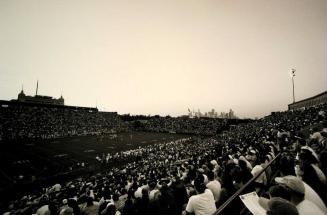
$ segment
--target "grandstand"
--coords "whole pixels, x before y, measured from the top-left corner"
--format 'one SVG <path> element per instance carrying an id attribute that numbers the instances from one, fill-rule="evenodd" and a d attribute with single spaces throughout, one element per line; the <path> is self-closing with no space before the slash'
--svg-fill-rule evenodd
<path id="1" fill-rule="evenodd" d="M 80 107 L 56 105 L 28 103 L 16 101 L 0 101 L 0 107 L 1 111 L 0 122 L 1 129 L 0 136 L 0 140 L 32 139 L 49 139 L 61 137 L 78 136 L 83 136 L 99 134 L 115 133 L 122 127 L 117 112 L 99 112 L 97 108 Z"/>
<path id="2" fill-rule="evenodd" d="M 320 104 L 323 104 L 327 102 L 327 91 L 326 91 L 317 95 L 292 103 L 288 105 L 288 109 L 290 110 L 302 108 L 314 106 L 316 106 Z"/>
<path id="3" fill-rule="evenodd" d="M 0 101 L 0 131 L 1 143 L 4 147 L 1 172 L 6 171 L 5 160 L 10 160 L 12 166 L 22 165 L 27 173 L 33 171 L 32 159 L 26 159 L 29 153 L 29 147 L 34 149 L 41 166 L 45 162 L 54 162 L 57 169 L 51 169 L 58 174 L 45 182 L 31 177 L 30 182 L 19 183 L 20 175 L 16 179 L 15 184 L 9 189 L 17 195 L 1 195 L 2 212 L 8 214 L 124 214 L 174 214 L 178 215 L 188 213 L 203 214 L 249 214 L 252 209 L 245 206 L 239 196 L 252 192 L 264 197 L 282 197 L 299 210 L 300 214 L 304 209 L 299 206 L 303 202 L 312 206 L 308 209 L 311 214 L 326 214 L 327 194 L 327 156 L 327 127 L 326 118 L 327 104 L 321 103 L 300 109 L 276 113 L 254 121 L 243 121 L 220 119 L 173 117 L 126 117 L 110 112 L 101 112 L 94 108 L 33 104 L 8 101 Z M 293 175 L 299 187 L 305 187 L 296 194 L 289 188 L 277 184 L 285 182 L 287 178 L 274 178 Z M 200 208 L 196 205 L 200 195 L 205 200 L 204 207 Z M 37 187 L 34 189 L 25 189 L 27 185 Z M 257 201 L 255 207 L 264 210 Z M 54 176 L 53 172 L 44 172 Z M 10 191 L 5 189 L 2 194 Z"/>
<path id="4" fill-rule="evenodd" d="M 0 140 L 40 139 L 49 139 L 76 136 L 101 135 L 126 131 L 131 130 L 167 133 L 199 134 L 202 135 L 213 135 L 232 124 L 248 122 L 249 120 L 234 119 L 206 118 L 199 118 L 199 119 L 184 117 L 161 117 L 157 116 L 151 117 L 145 117 L 142 121 L 137 118 L 125 120 L 115 112 L 101 112 L 96 108 L 34 103 L 29 103 L 17 101 L 6 101 L 0 100 L 0 108 L 1 112 L 0 119 Z"/>

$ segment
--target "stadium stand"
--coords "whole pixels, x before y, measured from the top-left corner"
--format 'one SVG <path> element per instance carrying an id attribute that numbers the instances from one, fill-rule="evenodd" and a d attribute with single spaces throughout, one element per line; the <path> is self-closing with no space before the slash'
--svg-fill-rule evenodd
<path id="1" fill-rule="evenodd" d="M 94 108 L 76 107 L 72 106 L 54 105 L 50 105 L 27 103 L 12 101 L 0 101 L 0 140 L 35 139 L 50 139 L 62 137 L 96 135 L 100 135 L 128 131 L 132 130 L 141 131 L 154 132 L 191 134 L 208 135 L 214 135 L 232 123 L 237 124 L 243 122 L 247 122 L 250 120 L 226 119 L 195 118 L 181 117 L 161 117 L 157 116 L 149 117 L 144 117 L 143 120 L 138 120 L 143 117 L 128 119 L 120 116 L 115 112 L 101 112 Z"/>
<path id="2" fill-rule="evenodd" d="M 202 118 L 174 117 L 151 117 L 150 119 L 138 121 L 139 125 L 135 128 L 142 131 L 155 132 L 168 132 L 175 133 L 190 134 L 213 135 L 217 133 L 222 127 L 226 126 L 229 120 L 225 119 L 220 119 Z"/>
<path id="3" fill-rule="evenodd" d="M 26 103 L 2 101 L 0 103 L 0 140 L 24 139 L 29 138 L 51 139 L 61 137 L 94 135 L 99 134 L 114 133 L 123 129 L 122 122 L 117 113 L 111 112 L 100 112 L 95 108 L 88 108 L 69 106 L 25 104 Z"/>
<path id="4" fill-rule="evenodd" d="M 320 105 L 318 104 L 323 104 L 327 102 L 327 91 L 324 92 L 309 98 L 292 103 L 288 105 L 288 109 L 290 110 L 308 107 L 315 106 Z"/>
<path id="5" fill-rule="evenodd" d="M 295 206 L 299 214 L 326 214 L 327 187 L 326 180 L 327 169 L 326 158 L 327 129 L 326 118 L 327 104 L 321 104 L 307 108 L 276 113 L 253 122 L 236 125 L 233 129 L 211 137 L 197 136 L 143 147 L 119 153 L 116 159 L 139 158 L 119 167 L 112 167 L 108 170 L 88 177 L 84 177 L 36 190 L 16 200 L 9 200 L 3 212 L 7 214 L 120 214 L 126 215 L 135 214 L 150 214 L 236 214 L 247 213 L 237 195 L 255 191 L 260 195 L 268 197 L 281 197 Z M 68 131 L 74 134 L 84 135 L 104 129 L 118 128 L 116 119 L 108 118 L 96 112 L 65 110 L 65 109 L 52 113 L 53 109 L 45 108 L 37 109 L 16 107 L 11 110 L 2 107 L 1 114 L 2 137 L 9 138 L 20 136 L 43 136 L 37 129 L 52 130 L 59 136 Z M 180 119 L 176 120 L 159 118 L 148 120 L 144 125 L 145 130 L 162 131 L 170 131 L 172 126 L 175 131 L 195 130 L 203 124 L 203 119 L 188 120 Z M 209 123 L 208 130 L 217 128 L 213 123 Z M 59 119 L 48 120 L 50 113 Z M 197 132 L 208 133 L 207 128 Z M 43 119 L 42 125 L 35 118 Z M 189 123 L 197 126 L 188 128 Z M 25 115 L 26 111 L 35 115 Z M 65 122 L 65 116 L 71 120 Z M 292 174 L 295 178 L 287 177 Z"/>

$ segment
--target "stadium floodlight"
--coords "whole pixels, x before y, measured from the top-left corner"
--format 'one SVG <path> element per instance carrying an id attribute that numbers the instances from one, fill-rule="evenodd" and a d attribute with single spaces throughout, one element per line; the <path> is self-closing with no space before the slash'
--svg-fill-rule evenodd
<path id="1" fill-rule="evenodd" d="M 292 83 L 293 97 L 293 103 L 295 103 L 295 91 L 294 84 L 294 80 L 296 69 L 292 68 L 291 71 Z"/>

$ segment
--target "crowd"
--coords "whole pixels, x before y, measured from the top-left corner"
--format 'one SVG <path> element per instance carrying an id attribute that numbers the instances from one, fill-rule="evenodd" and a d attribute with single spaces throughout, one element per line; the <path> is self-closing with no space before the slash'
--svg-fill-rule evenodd
<path id="1" fill-rule="evenodd" d="M 276 113 L 254 122 L 236 127 L 232 132 L 226 133 L 223 137 L 225 141 L 231 143 L 224 146 L 224 152 L 235 154 L 230 157 L 238 157 L 240 150 L 245 148 L 251 150 L 255 148 L 246 159 L 246 163 L 240 162 L 240 158 L 232 164 L 234 167 L 229 172 L 230 181 L 242 181 L 241 186 L 246 182 L 241 179 L 246 178 L 243 173 L 251 171 L 252 175 L 256 176 L 259 171 L 266 166 L 266 164 L 274 155 L 271 151 L 276 151 L 281 154 L 277 164 L 278 171 L 271 171 L 270 167 L 256 179 L 254 184 L 244 191 L 244 193 L 254 190 L 265 197 L 270 197 L 271 201 L 266 198 L 260 198 L 258 203 L 273 214 L 292 214 L 292 210 L 296 212 L 295 214 L 327 214 L 326 203 L 327 205 L 326 160 L 327 127 L 326 118 L 327 105 L 320 105 L 320 106 L 292 111 Z M 232 213 L 237 213 L 241 204 L 240 200 L 236 199 L 224 210 L 224 214 Z M 293 198 L 293 189 L 300 189 L 301 186 L 300 194 Z M 277 211 L 280 204 L 287 209 L 281 211 Z M 241 170 L 235 170 L 235 166 Z"/>
<path id="2" fill-rule="evenodd" d="M 141 125 L 142 130 L 152 132 L 168 132 L 177 133 L 192 134 L 211 135 L 215 135 L 221 128 L 227 124 L 227 119 L 211 118 L 197 118 L 179 117 L 175 118 L 171 117 L 153 117 L 142 121 L 142 127 Z"/>
<path id="3" fill-rule="evenodd" d="M 0 105 L 0 140 L 33 139 L 51 139 L 61 137 L 96 135 L 134 130 L 152 132 L 193 134 L 208 135 L 214 135 L 225 127 L 228 123 L 226 119 L 175 117 L 162 117 L 158 116 L 150 117 L 146 117 L 142 120 L 135 119 L 131 119 L 121 116 L 116 113 L 106 112 L 100 112 L 93 108 L 71 108 L 44 106 L 6 106 Z"/>
<path id="4" fill-rule="evenodd" d="M 262 196 L 257 203 L 273 214 L 326 214 L 327 194 L 327 161 L 326 140 L 327 129 L 326 118 L 327 104 L 305 109 L 276 113 L 251 123 L 241 124 L 218 136 L 214 136 L 209 138 L 197 137 L 152 145 L 133 150 L 120 153 L 116 159 L 124 159 L 135 158 L 123 166 L 113 167 L 108 171 L 88 177 L 81 177 L 72 181 L 38 190 L 8 204 L 4 214 L 36 214 L 40 215 L 57 214 L 63 215 L 68 214 L 99 215 L 114 214 L 130 215 L 173 214 L 211 214 L 249 180 L 254 176 L 258 176 L 254 183 L 245 189 L 244 193 L 255 191 Z M 238 197 L 224 209 L 223 214 L 239 214 L 243 206 Z M 280 153 L 277 165 L 278 169 L 266 165 Z M 266 171 L 260 174 L 262 170 L 267 167 Z M 284 209 L 277 213 L 272 211 L 280 210 Z"/>
<path id="5" fill-rule="evenodd" d="M 50 139 L 60 137 L 93 135 L 106 133 L 110 133 L 118 131 L 124 127 L 122 122 L 116 113 L 99 112 L 95 109 L 76 109 L 68 108 L 50 107 L 46 106 L 42 107 L 24 106 L 0 106 L 0 140 L 22 139 L 33 138 Z"/>

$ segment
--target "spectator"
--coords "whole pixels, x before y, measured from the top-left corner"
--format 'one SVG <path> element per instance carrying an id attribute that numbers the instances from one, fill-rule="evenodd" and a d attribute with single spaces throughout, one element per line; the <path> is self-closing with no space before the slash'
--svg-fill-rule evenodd
<path id="1" fill-rule="evenodd" d="M 95 215 L 99 213 L 99 205 L 97 201 L 96 203 L 92 197 L 87 197 L 86 202 L 86 204 L 83 208 L 82 206 L 81 213 L 83 215 Z"/>
<path id="2" fill-rule="evenodd" d="M 208 174 L 208 178 L 209 182 L 206 185 L 207 188 L 213 193 L 215 202 L 218 202 L 220 197 L 221 187 L 221 186 L 220 182 L 214 179 L 214 173 L 211 171 L 209 171 Z"/>
<path id="3" fill-rule="evenodd" d="M 204 182 L 202 178 L 196 178 L 194 182 L 195 189 L 197 193 L 198 194 L 191 197 L 190 198 L 186 207 L 186 214 L 190 214 L 193 213 L 196 215 L 198 215 L 213 214 L 216 210 L 215 202 L 213 194 L 209 189 L 206 189 Z"/>
<path id="4" fill-rule="evenodd" d="M 282 198 L 276 197 L 274 197 L 270 199 L 270 200 L 262 198 L 259 199 L 259 204 L 267 211 L 267 215 L 269 214 L 274 215 L 298 215 L 300 214 L 296 207 L 290 202 Z"/>
<path id="5" fill-rule="evenodd" d="M 290 195 L 290 200 L 296 207 L 301 215 L 317 214 L 321 215 L 325 214 L 317 205 L 310 201 L 306 199 L 305 198 L 305 187 L 302 181 L 296 177 L 285 177 L 281 178 L 278 178 L 274 179 L 279 183 L 284 185 L 288 188 Z"/>
<path id="6" fill-rule="evenodd" d="M 148 215 L 149 213 L 149 194 L 147 189 L 143 188 L 142 191 L 142 197 L 136 200 L 136 207 L 137 215 Z"/>

